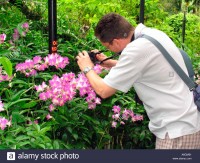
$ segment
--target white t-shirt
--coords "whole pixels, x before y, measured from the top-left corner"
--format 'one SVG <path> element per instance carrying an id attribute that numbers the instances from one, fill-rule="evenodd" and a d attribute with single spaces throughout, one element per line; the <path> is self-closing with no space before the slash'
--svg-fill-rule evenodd
<path id="1" fill-rule="evenodd" d="M 148 35 L 158 40 L 180 66 L 188 75 L 187 70 L 181 54 L 178 49 L 168 36 L 161 31 L 147 27 L 140 23 L 135 30 L 135 40 L 127 45 L 120 55 L 117 65 L 111 69 L 108 75 L 103 79 L 105 83 L 111 87 L 121 91 L 126 92 L 133 86 L 135 89 L 139 97 L 143 102 L 146 111 L 150 120 L 149 125 L 149 130 L 159 138 L 164 139 L 167 132 L 170 138 L 174 138 L 194 133 L 200 130 L 200 113 L 198 111 L 193 99 L 193 94 L 174 70 L 158 49 L 148 40 L 144 38 L 139 38 L 143 34 Z"/>

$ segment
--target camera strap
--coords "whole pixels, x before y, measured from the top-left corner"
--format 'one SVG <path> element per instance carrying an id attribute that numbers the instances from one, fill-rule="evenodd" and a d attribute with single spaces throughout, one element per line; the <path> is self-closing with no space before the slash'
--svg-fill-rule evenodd
<path id="1" fill-rule="evenodd" d="M 119 53 L 115 53 L 115 54 L 99 62 L 99 64 L 102 64 L 103 62 L 113 58 L 120 55 L 121 53 L 120 51 Z"/>

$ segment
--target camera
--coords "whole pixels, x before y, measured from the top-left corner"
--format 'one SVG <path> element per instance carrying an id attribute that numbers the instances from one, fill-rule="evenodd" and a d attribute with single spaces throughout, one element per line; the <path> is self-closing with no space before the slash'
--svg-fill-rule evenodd
<path id="1" fill-rule="evenodd" d="M 88 54 L 91 60 L 94 64 L 102 64 L 103 62 L 113 58 L 120 55 L 122 53 L 120 52 L 119 52 L 111 56 L 106 58 L 103 60 L 99 61 L 96 56 L 96 55 L 107 51 L 101 51 L 95 52 L 91 51 L 87 51 Z"/>
<path id="2" fill-rule="evenodd" d="M 92 62 L 95 64 L 99 63 L 98 58 L 97 60 L 96 55 L 102 53 L 102 51 L 95 52 L 89 51 L 87 52 Z"/>
<path id="3" fill-rule="evenodd" d="M 100 64 L 100 62 L 96 57 L 96 55 L 102 53 L 103 51 L 94 52 L 92 51 L 87 51 L 88 54 L 91 60 L 94 64 Z M 74 60 L 77 61 L 77 59 Z"/>

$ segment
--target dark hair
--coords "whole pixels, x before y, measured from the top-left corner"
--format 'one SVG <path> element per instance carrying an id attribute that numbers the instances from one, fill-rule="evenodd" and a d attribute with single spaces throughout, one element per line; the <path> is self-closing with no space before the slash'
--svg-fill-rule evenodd
<path id="1" fill-rule="evenodd" d="M 128 37 L 129 33 L 134 30 L 134 28 L 125 18 L 118 14 L 114 13 L 109 13 L 102 17 L 98 23 L 95 29 L 95 36 L 102 42 L 111 42 L 113 39 L 118 38 L 124 38 Z"/>

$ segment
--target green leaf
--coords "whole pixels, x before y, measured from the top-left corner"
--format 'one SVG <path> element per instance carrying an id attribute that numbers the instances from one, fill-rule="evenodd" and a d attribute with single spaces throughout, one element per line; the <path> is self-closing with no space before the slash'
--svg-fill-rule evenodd
<path id="1" fill-rule="evenodd" d="M 8 58 L 6 57 L 0 57 L 0 62 L 3 66 L 3 67 L 8 75 L 11 76 L 12 76 L 12 70 L 13 72 L 12 68 L 12 64 Z"/>
<path id="2" fill-rule="evenodd" d="M 26 101 L 31 101 L 33 99 L 27 98 L 23 98 L 25 99 L 20 99 L 16 101 L 7 103 L 6 108 L 4 104 L 4 107 L 6 110 L 12 106 L 18 103 Z"/>
<path id="3" fill-rule="evenodd" d="M 16 80 L 11 82 L 12 85 L 17 84 L 24 86 L 28 86 L 29 84 L 26 82 L 22 80 Z"/>
<path id="4" fill-rule="evenodd" d="M 20 35 L 22 36 L 23 35 L 23 31 L 22 24 L 24 23 L 20 23 L 19 25 L 18 23 L 17 29 Z"/>
<path id="5" fill-rule="evenodd" d="M 21 95 L 26 91 L 26 89 L 22 89 L 24 90 L 21 90 L 14 94 L 10 99 L 10 101 L 14 101 L 19 100 Z"/>
<path id="6" fill-rule="evenodd" d="M 54 140 L 53 143 L 53 149 L 59 149 L 60 147 L 58 140 Z"/>
<path id="7" fill-rule="evenodd" d="M 11 52 L 8 50 L 1 50 L 0 52 L 0 56 L 5 56 L 9 53 Z"/>
<path id="8" fill-rule="evenodd" d="M 140 135 L 140 140 L 142 141 L 144 139 L 146 134 L 145 135 L 145 131 L 142 131 Z"/>
<path id="9" fill-rule="evenodd" d="M 37 137 L 34 131 L 27 131 L 27 135 L 35 137 Z"/>
<path id="10" fill-rule="evenodd" d="M 11 136 L 7 136 L 5 139 L 6 142 L 9 143 L 16 144 L 16 142 L 15 138 Z"/>
<path id="11" fill-rule="evenodd" d="M 29 141 L 30 137 L 25 135 L 19 135 L 21 136 L 17 136 L 16 139 L 18 141 L 27 140 L 28 139 Z"/>
<path id="12" fill-rule="evenodd" d="M 13 112 L 12 115 L 12 122 L 15 123 L 20 123 L 25 121 L 25 117 L 22 115 L 21 115 L 17 112 Z"/>
<path id="13" fill-rule="evenodd" d="M 23 133 L 24 132 L 24 128 L 20 126 L 17 125 L 16 127 L 17 128 L 11 131 L 15 137 L 16 136 L 21 132 Z M 13 116 L 12 119 L 12 123 L 14 123 L 13 120 Z"/>
<path id="14" fill-rule="evenodd" d="M 71 127 L 67 127 L 67 129 L 71 134 L 72 132 L 72 128 Z"/>
<path id="15" fill-rule="evenodd" d="M 45 80 L 50 80 L 52 77 L 53 76 L 48 73 L 40 73 L 34 78 L 41 78 Z"/>
<path id="16" fill-rule="evenodd" d="M 94 123 L 95 124 L 100 124 L 100 122 L 93 118 L 87 115 L 83 114 L 82 117 L 83 118 L 88 121 L 90 121 Z"/>
<path id="17" fill-rule="evenodd" d="M 76 141 L 78 138 L 78 134 L 74 133 L 72 135 Z"/>
<path id="18" fill-rule="evenodd" d="M 40 127 L 41 126 L 37 124 L 33 124 L 34 127 L 39 134 L 41 129 Z"/>
<path id="19" fill-rule="evenodd" d="M 8 146 L 6 145 L 2 145 L 1 143 L 0 148 L 0 150 L 4 149 L 8 149 Z"/>
<path id="20" fill-rule="evenodd" d="M 23 142 L 17 143 L 17 146 L 20 147 L 24 147 L 26 145 L 32 143 L 29 141 L 25 141 Z"/>
<path id="21" fill-rule="evenodd" d="M 116 103 L 119 99 L 117 98 L 113 98 L 111 102 L 112 105 Z"/>
<path id="22" fill-rule="evenodd" d="M 59 116 L 60 118 L 66 121 L 69 121 L 68 118 L 64 117 L 66 116 L 60 115 Z"/>
<path id="23" fill-rule="evenodd" d="M 70 59 L 74 59 L 74 56 L 70 54 L 66 54 L 64 55 Z"/>
<path id="24" fill-rule="evenodd" d="M 39 132 L 41 134 L 45 134 L 46 132 L 51 130 L 51 127 L 50 126 L 42 128 Z"/>
<path id="25" fill-rule="evenodd" d="M 38 144 L 38 146 L 44 149 L 45 149 L 45 145 L 43 144 Z"/>
<path id="26" fill-rule="evenodd" d="M 27 46 L 27 47 L 35 44 L 33 43 L 29 43 Z"/>
<path id="27" fill-rule="evenodd" d="M 67 142 L 67 134 L 65 132 L 62 136 L 62 141 Z"/>
<path id="28" fill-rule="evenodd" d="M 25 104 L 20 107 L 24 109 L 26 108 L 30 108 L 34 107 L 37 103 L 36 101 L 32 101 L 30 102 Z"/>

